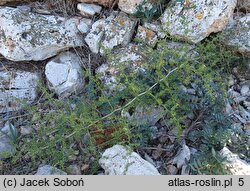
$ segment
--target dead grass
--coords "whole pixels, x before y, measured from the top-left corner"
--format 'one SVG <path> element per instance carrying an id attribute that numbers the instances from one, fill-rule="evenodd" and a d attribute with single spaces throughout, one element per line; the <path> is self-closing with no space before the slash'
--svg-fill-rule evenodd
<path id="1" fill-rule="evenodd" d="M 59 14 L 64 16 L 65 17 L 72 16 L 77 14 L 77 1 L 75 0 L 41 0 L 35 3 L 42 8 L 48 9 L 51 13 L 55 14 Z"/>

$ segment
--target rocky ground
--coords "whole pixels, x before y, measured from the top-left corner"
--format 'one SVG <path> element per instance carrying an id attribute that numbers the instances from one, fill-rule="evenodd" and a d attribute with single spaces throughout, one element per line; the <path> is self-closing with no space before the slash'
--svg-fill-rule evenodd
<path id="1" fill-rule="evenodd" d="M 83 71 L 90 71 L 99 76 L 100 82 L 106 87 L 105 95 L 110 96 L 118 89 L 120 91 L 127 87 L 116 82 L 119 75 L 119 64 L 125 61 L 130 63 L 134 71 L 145 68 L 144 64 L 149 58 L 141 53 L 141 46 L 146 45 L 155 50 L 159 49 L 158 40 L 166 40 L 168 49 L 174 49 L 181 46 L 184 42 L 189 44 L 190 49 L 217 33 L 225 35 L 221 44 L 238 56 L 245 59 L 245 63 L 236 63 L 227 79 L 228 95 L 225 112 L 232 121 L 232 127 L 237 130 L 238 134 L 231 134 L 231 140 L 232 146 L 241 143 L 246 146 L 239 152 L 227 144 L 221 151 L 221 156 L 225 156 L 230 162 L 232 174 L 250 174 L 249 156 L 250 132 L 250 0 L 230 0 L 226 1 L 210 0 L 196 0 L 168 1 L 154 9 L 156 5 L 164 1 L 150 0 L 73 0 L 69 1 L 57 0 L 31 1 L 9 0 L 0 0 L 0 136 L 0 174 L 91 174 L 90 170 L 91 161 L 97 160 L 97 170 L 94 174 L 145 175 L 176 174 L 187 174 L 192 173 L 187 168 L 192 156 L 197 150 L 190 137 L 180 141 L 176 127 L 166 128 L 166 120 L 163 107 L 142 108 L 138 107 L 132 112 L 121 112 L 121 116 L 130 120 L 135 119 L 139 121 L 146 120 L 153 133 L 149 144 L 134 151 L 123 145 L 115 144 L 111 147 L 100 150 L 101 157 L 97 159 L 91 156 L 86 156 L 87 160 L 78 155 L 64 166 L 64 171 L 54 168 L 46 161 L 42 160 L 32 161 L 25 155 L 14 165 L 10 162 L 17 149 L 13 143 L 13 139 L 18 140 L 17 145 L 23 145 L 22 138 L 36 132 L 28 125 L 25 106 L 42 105 L 44 93 L 42 89 L 47 88 L 57 100 L 73 99 L 77 96 L 81 97 L 84 93 L 89 80 Z M 146 20 L 142 20 L 138 14 L 139 7 L 141 13 L 148 13 Z M 188 95 L 192 95 L 196 88 L 184 88 Z M 45 113 L 54 112 L 42 107 L 38 112 Z M 189 125 L 200 119 L 190 117 Z M 106 58 L 111 55 L 106 52 L 111 52 L 112 60 Z M 149 19 L 150 14 L 157 15 Z M 178 43 L 172 40 L 178 38 Z M 239 135 L 244 135 L 244 141 Z M 25 145 L 32 147 L 32 143 Z M 33 113 L 33 119 L 37 115 Z"/>

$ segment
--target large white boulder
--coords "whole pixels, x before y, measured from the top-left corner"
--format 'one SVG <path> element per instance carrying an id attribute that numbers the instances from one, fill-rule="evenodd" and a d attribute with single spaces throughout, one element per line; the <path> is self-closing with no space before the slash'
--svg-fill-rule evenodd
<path id="1" fill-rule="evenodd" d="M 35 61 L 44 60 L 50 57 L 54 56 L 59 52 L 66 49 L 71 47 L 75 47 L 84 45 L 84 41 L 80 32 L 77 28 L 77 24 L 79 23 L 79 19 L 77 18 L 66 19 L 60 16 L 44 15 L 34 13 L 17 8 L 5 7 L 0 7 L 0 53 L 6 58 L 13 61 L 28 61 L 33 60 Z"/>
<path id="2" fill-rule="evenodd" d="M 36 98 L 37 97 L 38 83 L 40 81 L 40 77 L 38 73 L 35 73 L 17 70 L 11 70 L 7 71 L 0 71 L 0 113 L 3 113 L 20 109 L 23 103 L 23 102 L 28 103 L 28 104 L 33 102 Z"/>
<path id="3" fill-rule="evenodd" d="M 67 97 L 74 93 L 76 94 L 80 93 L 83 89 L 84 85 L 84 80 L 81 67 L 81 59 L 74 53 L 68 51 L 63 53 L 62 53 L 55 58 L 48 62 L 45 68 L 45 73 L 48 85 L 50 90 L 54 91 L 59 97 Z"/>
<path id="4" fill-rule="evenodd" d="M 161 19 L 163 27 L 167 33 L 168 33 L 172 36 L 182 40 L 189 41 L 195 43 L 199 42 L 208 36 L 212 33 L 215 33 L 223 30 L 228 23 L 229 20 L 233 13 L 236 6 L 237 0 L 229 0 L 225 1 L 219 0 L 186 0 L 180 1 L 172 0 L 169 7 L 165 10 L 164 14 Z"/>
<path id="5" fill-rule="evenodd" d="M 131 151 L 125 147 L 120 145 L 116 145 L 106 150 L 99 161 L 99 163 L 105 171 L 105 174 L 110 175 L 160 175 L 157 169 L 150 163 L 143 159 L 136 153 Z"/>

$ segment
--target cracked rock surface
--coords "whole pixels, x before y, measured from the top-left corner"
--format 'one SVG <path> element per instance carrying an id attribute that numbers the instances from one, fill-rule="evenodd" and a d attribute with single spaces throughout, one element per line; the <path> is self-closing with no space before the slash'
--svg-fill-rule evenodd
<path id="1" fill-rule="evenodd" d="M 83 90 L 84 85 L 84 81 L 81 69 L 81 61 L 79 57 L 75 54 L 71 52 L 64 52 L 66 53 L 62 53 L 55 58 L 53 59 L 49 62 L 48 63 L 45 68 L 45 73 L 48 85 L 50 90 L 54 91 L 59 97 L 66 97 L 74 93 L 78 94 L 79 93 Z"/>
<path id="2" fill-rule="evenodd" d="M 13 61 L 28 61 L 32 60 L 37 61 L 46 59 L 56 55 L 61 51 L 71 47 L 83 46 L 83 40 L 79 30 L 77 28 L 77 24 L 80 20 L 76 18 L 67 19 L 59 16 L 37 14 L 32 12 L 22 10 L 18 8 L 4 7 L 0 7 L 0 53 L 6 58 Z"/>
<path id="3" fill-rule="evenodd" d="M 230 18 L 233 14 L 234 10 L 236 6 L 237 0 L 230 0 L 226 1 L 218 0 L 201 0 L 183 1 L 179 1 L 171 0 L 171 6 L 166 9 L 161 19 L 163 27 L 170 35 L 179 38 L 179 39 L 189 41 L 193 43 L 197 43 L 204 39 L 212 33 L 215 33 L 223 30 L 229 21 Z"/>
<path id="4" fill-rule="evenodd" d="M 125 147 L 120 145 L 116 145 L 111 148 L 107 149 L 103 154 L 99 162 L 102 167 L 105 171 L 105 174 L 112 175 L 160 175 L 157 169 L 150 163 L 143 159 L 136 153 L 129 150 Z"/>

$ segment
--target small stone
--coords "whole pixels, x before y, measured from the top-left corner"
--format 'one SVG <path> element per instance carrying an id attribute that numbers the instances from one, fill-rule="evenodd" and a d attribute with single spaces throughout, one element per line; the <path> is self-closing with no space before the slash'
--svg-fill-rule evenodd
<path id="1" fill-rule="evenodd" d="M 81 175 L 82 174 L 81 171 L 80 166 L 76 164 L 72 164 L 74 165 L 69 165 L 71 166 L 67 167 L 67 171 L 66 169 L 68 175 Z"/>
<path id="2" fill-rule="evenodd" d="M 23 127 L 23 125 L 20 129 L 20 133 L 23 135 L 28 135 L 32 133 L 33 129 L 28 127 Z"/>
<path id="3" fill-rule="evenodd" d="M 112 6 L 115 1 L 116 0 L 78 0 L 78 2 L 89 3 L 96 3 L 103 6 L 108 7 Z"/>
<path id="4" fill-rule="evenodd" d="M 87 36 L 86 36 L 84 40 L 88 45 L 91 51 L 94 53 L 98 54 L 100 49 L 100 43 L 104 35 L 104 31 L 103 29 L 105 24 L 108 24 L 105 22 L 109 22 L 102 19 L 100 19 L 93 24 L 91 29 Z"/>
<path id="5" fill-rule="evenodd" d="M 89 170 L 90 165 L 88 164 L 83 164 L 81 168 L 82 171 L 87 172 L 85 171 Z"/>
<path id="6" fill-rule="evenodd" d="M 140 157 L 137 153 L 133 152 L 132 152 L 125 147 L 120 145 L 116 145 L 106 150 L 99 161 L 99 163 L 105 171 L 105 174 L 110 175 L 160 175 L 157 169 L 150 163 Z"/>
<path id="7" fill-rule="evenodd" d="M 17 6 L 17 8 L 21 10 L 23 12 L 30 12 L 31 11 L 31 7 L 26 5 L 20 5 L 22 6 Z"/>
<path id="8" fill-rule="evenodd" d="M 141 26 L 139 26 L 135 38 L 137 41 L 141 42 L 153 47 L 156 45 L 157 40 L 157 36 L 155 32 L 151 31 L 151 30 Z"/>
<path id="9" fill-rule="evenodd" d="M 86 34 L 88 32 L 89 32 L 91 25 L 91 20 L 90 19 L 82 18 L 77 26 L 78 29 L 81 33 Z"/>
<path id="10" fill-rule="evenodd" d="M 77 8 L 83 16 L 89 17 L 93 17 L 95 14 L 99 14 L 101 12 L 102 8 L 103 7 L 94 4 L 80 3 L 77 6 Z"/>
<path id="11" fill-rule="evenodd" d="M 160 22 L 155 21 L 153 22 L 152 22 L 148 23 L 150 22 L 145 22 L 143 25 L 144 27 L 149 29 L 155 32 L 156 34 L 157 32 L 157 36 L 162 39 L 165 38 L 166 34 L 165 34 L 161 24 Z"/>
<path id="12" fill-rule="evenodd" d="M 240 91 L 242 96 L 246 96 L 250 90 L 249 85 L 244 85 L 242 86 Z"/>
<path id="13" fill-rule="evenodd" d="M 122 13 L 121 13 L 117 15 L 114 20 L 112 20 L 109 24 L 104 26 L 105 36 L 104 40 L 101 43 L 100 53 L 103 54 L 104 54 L 106 50 L 111 50 L 118 45 L 127 46 L 130 42 L 134 33 L 134 30 L 137 22 L 129 18 L 126 14 Z"/>
<path id="14" fill-rule="evenodd" d="M 68 174 L 60 170 L 49 165 L 43 165 L 39 166 L 39 167 L 36 174 L 34 175 L 66 175 Z"/>
<path id="15" fill-rule="evenodd" d="M 231 99 L 232 98 L 240 97 L 240 93 L 233 90 L 234 89 L 229 89 L 228 91 L 228 95 Z"/>
<path id="16" fill-rule="evenodd" d="M 231 74 L 228 80 L 228 86 L 230 87 L 234 85 L 235 84 L 234 79 L 232 75 Z"/>
<path id="17" fill-rule="evenodd" d="M 245 107 L 250 107 L 250 102 L 248 101 L 244 101 L 243 103 Z"/>
<path id="18" fill-rule="evenodd" d="M 164 144 L 169 140 L 169 136 L 164 135 L 166 136 L 162 136 L 159 138 L 159 142 L 163 144 Z M 174 138 L 174 140 L 175 140 L 175 139 Z"/>
<path id="19" fill-rule="evenodd" d="M 0 82 L 1 80 L 0 87 L 0 113 L 4 113 L 12 111 L 16 111 L 20 109 L 24 106 L 25 103 L 30 104 L 37 98 L 38 92 L 38 82 L 40 82 L 40 76 L 38 73 L 28 72 L 17 70 L 9 70 L 7 71 L 0 71 Z"/>
<path id="20" fill-rule="evenodd" d="M 178 173 L 178 169 L 173 165 L 168 165 L 166 168 L 168 176 L 169 175 L 176 175 Z"/>
<path id="21" fill-rule="evenodd" d="M 183 168 L 181 167 L 187 164 L 185 163 L 190 160 L 191 153 L 189 147 L 185 144 L 183 144 L 181 149 L 179 150 L 177 154 L 173 160 L 173 164 L 177 164 L 177 168 L 179 169 Z"/>
<path id="22" fill-rule="evenodd" d="M 248 98 L 244 96 L 241 96 L 233 98 L 234 102 L 236 103 L 240 103 L 246 100 Z"/>
<path id="23" fill-rule="evenodd" d="M 226 105 L 225 110 L 226 114 L 230 115 L 234 113 L 233 109 L 229 102 L 227 102 Z"/>

